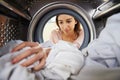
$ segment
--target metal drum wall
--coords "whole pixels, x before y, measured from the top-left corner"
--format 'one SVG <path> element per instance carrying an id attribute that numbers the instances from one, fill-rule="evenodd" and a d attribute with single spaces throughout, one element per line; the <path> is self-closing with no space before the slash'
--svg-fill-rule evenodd
<path id="1" fill-rule="evenodd" d="M 2 47 L 4 45 L 8 42 L 12 40 L 27 40 L 27 33 L 28 25 L 29 21 L 28 21 L 30 18 L 26 16 L 25 12 L 20 12 L 22 11 L 18 9 L 18 7 L 13 6 L 13 4 L 17 5 L 15 3 L 11 4 L 12 3 L 6 0 L 5 1 L 1 0 L 0 3 L 0 47 Z M 24 30 L 24 34 L 23 32 Z"/>
<path id="2" fill-rule="evenodd" d="M 20 32 L 18 27 L 17 29 L 17 27 L 18 23 L 19 22 L 11 18 L 5 17 L 7 16 L 0 15 L 0 20 L 1 18 L 0 23 L 0 47 L 6 44 L 8 41 L 13 40 L 19 39 Z"/>

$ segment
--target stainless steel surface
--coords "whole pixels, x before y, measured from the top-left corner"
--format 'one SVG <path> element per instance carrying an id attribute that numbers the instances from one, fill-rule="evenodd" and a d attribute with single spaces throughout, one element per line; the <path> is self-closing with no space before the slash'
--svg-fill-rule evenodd
<path id="1" fill-rule="evenodd" d="M 119 10 L 120 12 L 120 2 L 115 3 L 111 1 L 108 2 L 106 2 L 101 5 L 97 7 L 95 14 L 93 15 L 93 19 L 96 19 L 102 17 L 107 14 L 111 15 L 108 13 L 112 13 Z"/>
<path id="2" fill-rule="evenodd" d="M 16 40 L 19 33 L 17 28 L 17 24 L 18 22 L 12 19 L 2 15 L 0 15 L 0 20 L 1 18 L 0 23 L 0 46 L 3 46 L 4 45 L 9 41 L 13 39 L 14 40 L 15 38 Z"/>
<path id="3" fill-rule="evenodd" d="M 28 20 L 31 20 L 31 17 L 29 15 L 22 12 L 16 8 L 6 2 L 2 0 L 0 2 L 0 4 L 12 11 L 19 15 Z"/>

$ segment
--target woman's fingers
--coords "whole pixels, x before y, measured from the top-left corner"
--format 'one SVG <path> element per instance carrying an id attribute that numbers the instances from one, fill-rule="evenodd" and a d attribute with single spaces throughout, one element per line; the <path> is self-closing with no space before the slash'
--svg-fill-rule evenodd
<path id="1" fill-rule="evenodd" d="M 20 64 L 25 67 L 27 67 L 38 61 L 40 61 L 39 64 L 33 67 L 33 70 L 36 71 L 41 70 L 39 69 L 43 68 L 44 64 L 45 66 L 46 57 L 47 57 L 46 53 L 46 49 L 44 49 L 41 47 L 40 46 L 38 43 L 34 42 L 24 42 L 20 44 L 13 49 L 12 52 L 18 51 L 22 49 L 24 49 L 22 48 L 29 46 L 27 47 L 31 47 L 31 48 L 25 51 L 19 55 L 18 55 L 14 58 L 13 58 L 12 62 L 13 64 L 17 63 L 22 60 L 25 59 L 27 60 L 23 62 Z M 30 55 L 32 57 L 29 57 Z M 27 58 L 28 56 L 28 59 L 25 58 Z M 33 54 L 35 55 L 32 55 Z"/>
<path id="2" fill-rule="evenodd" d="M 22 60 L 23 59 L 27 58 L 28 57 L 33 54 L 36 54 L 44 50 L 39 46 L 35 46 L 37 47 L 34 47 L 25 51 L 19 55 L 17 55 L 14 59 L 13 57 L 12 63 L 14 64 Z"/>
<path id="3" fill-rule="evenodd" d="M 15 64 L 16 63 L 29 56 L 32 54 L 30 50 L 31 49 L 27 50 L 23 53 L 19 55 L 12 59 L 12 63 Z"/>
<path id="4" fill-rule="evenodd" d="M 46 59 L 44 57 L 39 63 L 39 64 L 33 67 L 33 71 L 37 71 L 43 68 L 46 62 Z"/>
<path id="5" fill-rule="evenodd" d="M 22 43 L 18 45 L 14 48 L 13 47 L 12 52 L 18 51 L 22 49 L 24 49 L 22 48 L 29 46 L 27 47 L 32 47 L 39 46 L 39 43 L 37 42 L 22 42 Z"/>
<path id="6" fill-rule="evenodd" d="M 32 71 L 37 71 L 43 68 L 46 62 L 47 55 L 45 53 L 44 56 L 41 60 L 38 61 L 40 61 L 38 65 L 37 65 L 32 68 L 34 70 Z"/>
<path id="7" fill-rule="evenodd" d="M 43 58 L 44 54 L 43 51 L 40 51 L 40 52 L 36 54 L 21 64 L 22 66 L 27 67 L 31 65 L 42 58 Z"/>

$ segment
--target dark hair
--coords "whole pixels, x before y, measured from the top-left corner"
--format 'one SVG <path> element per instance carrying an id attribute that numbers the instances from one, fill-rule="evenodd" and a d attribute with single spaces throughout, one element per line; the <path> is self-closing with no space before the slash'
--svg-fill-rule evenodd
<path id="1" fill-rule="evenodd" d="M 77 24 L 75 24 L 75 26 L 74 30 L 78 37 L 81 30 L 80 22 L 76 19 L 74 18 L 77 22 Z M 56 17 L 56 23 L 59 28 L 60 28 L 58 23 L 58 19 L 59 15 L 60 15 L 62 14 L 58 14 Z M 67 15 L 69 15 L 68 13 Z"/>

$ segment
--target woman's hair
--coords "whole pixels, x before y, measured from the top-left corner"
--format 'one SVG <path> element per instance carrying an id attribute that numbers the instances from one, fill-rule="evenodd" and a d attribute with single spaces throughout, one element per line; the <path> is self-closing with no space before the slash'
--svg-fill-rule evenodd
<path id="1" fill-rule="evenodd" d="M 75 21 L 77 21 L 77 25 L 76 23 L 75 26 L 74 30 L 78 37 L 81 30 L 80 22 L 76 19 L 74 17 Z M 59 28 L 60 28 L 58 23 L 58 19 L 59 15 L 60 15 L 62 14 L 58 14 L 56 17 L 56 23 Z M 68 13 L 67 15 L 69 15 Z"/>

